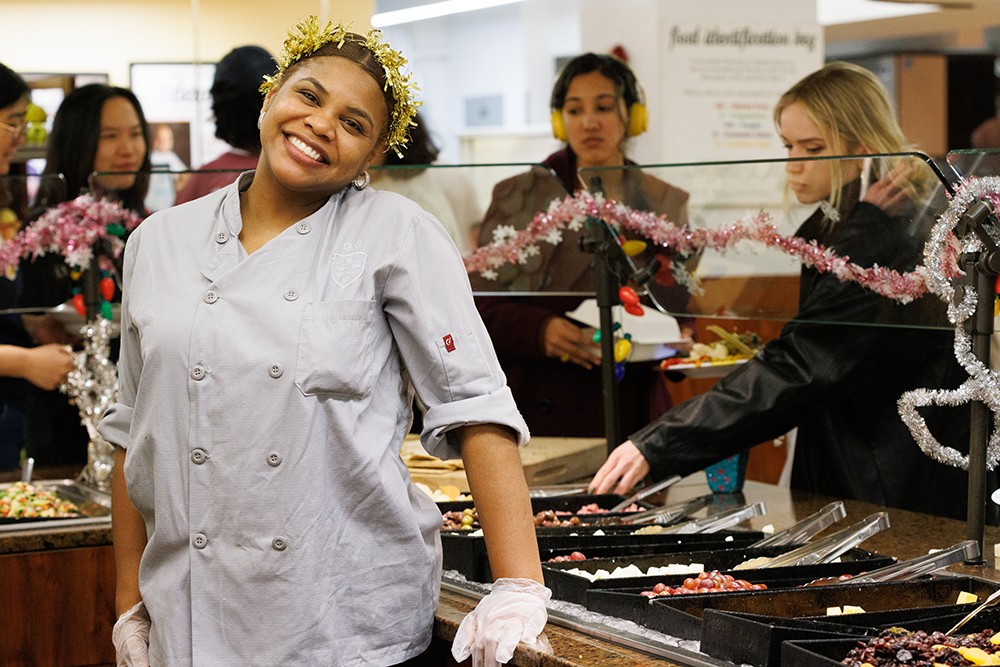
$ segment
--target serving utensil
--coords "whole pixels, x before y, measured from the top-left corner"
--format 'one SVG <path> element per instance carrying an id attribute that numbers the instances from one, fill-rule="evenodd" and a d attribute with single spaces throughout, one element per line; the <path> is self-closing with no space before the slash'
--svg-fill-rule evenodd
<path id="1" fill-rule="evenodd" d="M 751 545 L 751 548 L 778 546 L 804 543 L 821 531 L 846 517 L 846 511 L 842 501 L 835 501 L 804 519 L 781 531 L 775 533 Z"/>
<path id="2" fill-rule="evenodd" d="M 948 547 L 923 556 L 916 557 L 848 578 L 830 577 L 818 579 L 810 582 L 805 586 L 832 585 L 846 583 L 872 583 L 907 580 L 928 574 L 947 566 L 969 560 L 975 560 L 980 556 L 979 542 L 972 540 L 965 540 Z"/>
<path id="3" fill-rule="evenodd" d="M 21 477 L 21 481 L 26 484 L 30 484 L 33 476 L 34 461 L 34 457 L 26 457 L 22 464 Z"/>
<path id="4" fill-rule="evenodd" d="M 668 525 L 692 514 L 708 505 L 712 498 L 712 493 L 688 501 L 661 506 L 633 514 L 623 518 L 605 518 L 597 521 L 596 525 L 624 524 L 629 525 L 654 524 Z"/>
<path id="5" fill-rule="evenodd" d="M 529 496 L 532 498 L 543 498 L 556 497 L 570 495 L 583 495 L 588 491 L 587 486 L 580 486 L 580 484 L 557 484 L 553 485 L 538 486 L 529 488 Z"/>
<path id="6" fill-rule="evenodd" d="M 983 610 L 991 606 L 995 606 L 999 600 L 1000 602 L 1000 588 L 994 592 L 982 603 L 944 634 L 950 635 L 955 632 Z"/>
<path id="7" fill-rule="evenodd" d="M 705 518 L 693 520 L 669 526 L 663 530 L 663 534 L 678 534 L 711 533 L 731 527 L 755 517 L 766 515 L 766 505 L 762 502 L 758 502 L 751 505 L 737 507 Z"/>
<path id="8" fill-rule="evenodd" d="M 619 512 L 634 503 L 639 501 L 673 485 L 681 480 L 680 476 L 674 475 L 652 485 L 643 488 L 629 496 L 621 502 L 609 509 L 609 512 Z"/>
<path id="9" fill-rule="evenodd" d="M 867 517 L 863 520 L 816 542 L 808 544 L 771 559 L 757 566 L 761 568 L 769 568 L 824 563 L 831 562 L 838 557 L 866 539 L 891 526 L 887 512 L 878 512 Z"/>
<path id="10" fill-rule="evenodd" d="M 910 579 L 930 573 L 947 566 L 965 561 L 977 560 L 980 555 L 980 548 L 978 542 L 974 540 L 964 540 L 944 549 L 939 550 L 929 554 L 904 561 L 853 577 L 850 581 L 860 583 L 875 582 L 898 581 Z"/>

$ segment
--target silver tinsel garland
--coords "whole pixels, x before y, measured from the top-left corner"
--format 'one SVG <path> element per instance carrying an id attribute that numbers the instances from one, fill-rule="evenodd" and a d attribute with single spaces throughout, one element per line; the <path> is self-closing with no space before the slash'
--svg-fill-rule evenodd
<path id="1" fill-rule="evenodd" d="M 978 298 L 974 286 L 962 285 L 960 298 L 956 300 L 956 288 L 948 277 L 960 253 L 982 250 L 981 242 L 975 234 L 969 233 L 962 239 L 957 238 L 955 231 L 961 217 L 974 202 L 982 198 L 995 199 L 1000 193 L 1000 177 L 984 177 L 966 183 L 956 195 L 933 228 L 924 251 L 925 264 L 922 268 L 929 289 L 948 304 L 948 317 L 955 326 L 954 350 L 958 361 L 971 377 L 955 390 L 931 389 L 918 389 L 907 392 L 898 401 L 898 412 L 920 447 L 931 458 L 951 466 L 968 469 L 969 457 L 955 449 L 941 444 L 929 430 L 917 408 L 934 405 L 956 406 L 978 400 L 989 407 L 994 417 L 994 427 L 987 446 L 986 466 L 992 471 L 1000 459 L 1000 376 L 977 358 L 973 353 L 971 336 L 966 332 L 964 323 L 975 314 Z"/>
<path id="2" fill-rule="evenodd" d="M 104 491 L 110 490 L 115 447 L 102 438 L 97 431 L 97 425 L 117 396 L 117 368 L 110 358 L 110 345 L 114 324 L 108 320 L 99 318 L 86 324 L 82 329 L 84 349 L 75 355 L 76 369 L 70 372 L 66 381 L 61 389 L 77 407 L 81 420 L 89 435 L 88 462 L 79 477 L 80 481 Z"/>

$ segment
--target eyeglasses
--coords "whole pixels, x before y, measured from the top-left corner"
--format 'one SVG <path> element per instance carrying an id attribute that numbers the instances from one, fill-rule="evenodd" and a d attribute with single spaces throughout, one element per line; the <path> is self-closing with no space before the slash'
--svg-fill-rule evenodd
<path id="1" fill-rule="evenodd" d="M 20 120 L 13 123 L 8 123 L 0 121 L 0 127 L 11 132 L 16 137 L 26 133 L 28 126 L 27 120 Z"/>

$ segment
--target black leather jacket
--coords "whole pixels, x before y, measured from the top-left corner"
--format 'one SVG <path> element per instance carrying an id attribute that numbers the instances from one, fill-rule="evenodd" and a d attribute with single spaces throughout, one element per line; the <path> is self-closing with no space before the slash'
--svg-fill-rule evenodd
<path id="1" fill-rule="evenodd" d="M 916 388 L 955 388 L 968 377 L 955 360 L 953 349 L 954 332 L 946 322 L 944 305 L 933 295 L 904 306 L 828 273 L 802 268 L 799 313 L 757 357 L 717 383 L 712 390 L 680 404 L 630 437 L 650 463 L 654 479 L 692 473 L 735 453 L 798 428 L 791 483 L 793 488 L 956 518 L 966 517 L 967 473 L 936 462 L 922 452 L 898 414 L 897 401 L 905 391 Z M 902 271 L 912 270 L 921 256 L 923 235 L 904 232 L 910 219 L 891 218 L 878 207 L 862 202 L 833 226 L 818 213 L 803 224 L 796 235 L 817 240 L 864 267 L 876 264 Z M 961 451 L 968 452 L 969 410 L 967 406 L 920 410 L 938 440 Z M 988 501 L 987 521 L 997 523 L 997 505 Z M 994 474 L 988 488 L 997 487 Z"/>

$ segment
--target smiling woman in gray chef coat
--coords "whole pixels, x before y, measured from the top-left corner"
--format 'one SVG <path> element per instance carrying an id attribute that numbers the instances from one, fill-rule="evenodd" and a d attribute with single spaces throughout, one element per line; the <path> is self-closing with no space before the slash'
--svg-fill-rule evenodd
<path id="1" fill-rule="evenodd" d="M 262 154 L 258 168 L 217 193 L 151 216 L 130 238 L 125 257 L 120 396 L 100 426 L 102 435 L 117 446 L 113 506 L 117 578 L 115 642 L 121 662 L 158 665 L 391 665 L 419 656 L 430 643 L 440 577 L 439 509 L 413 485 L 399 456 L 414 389 L 427 407 L 422 443 L 442 459 L 463 455 L 498 582 L 467 620 L 455 651 L 496 663 L 484 646 L 496 644 L 506 617 L 515 619 L 514 640 L 533 641 L 545 624 L 548 590 L 542 586 L 531 512 L 516 446 L 529 438 L 474 306 L 460 255 L 439 223 L 407 198 L 368 189 L 366 169 L 378 151 L 403 145 L 415 105 L 397 56 L 374 31 L 363 37 L 310 19 L 287 42 L 261 112 Z M 496 650 L 501 662 L 514 648 L 509 640 Z"/>

